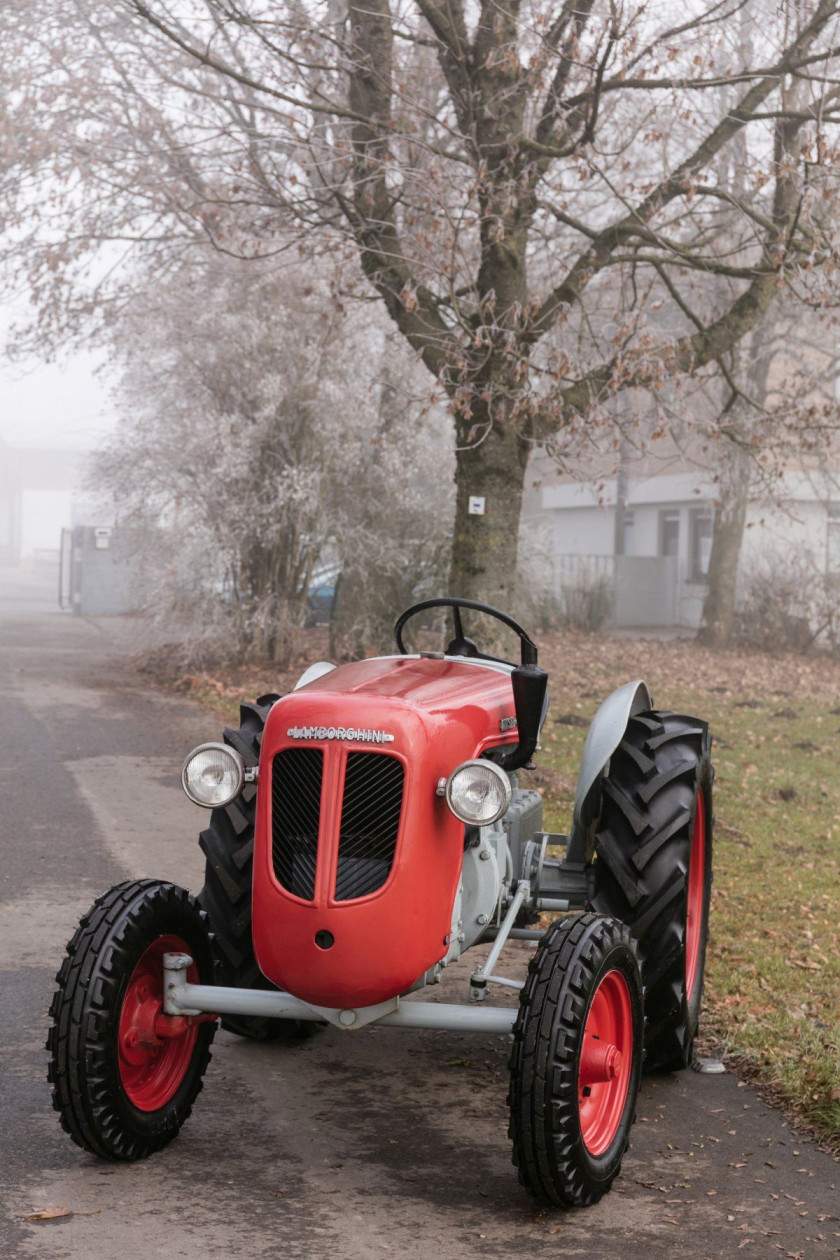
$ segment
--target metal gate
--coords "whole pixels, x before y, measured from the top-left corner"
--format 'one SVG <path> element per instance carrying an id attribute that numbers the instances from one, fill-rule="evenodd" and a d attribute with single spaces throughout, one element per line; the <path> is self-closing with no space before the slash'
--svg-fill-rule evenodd
<path id="1" fill-rule="evenodd" d="M 113 528 L 104 526 L 78 526 L 62 530 L 59 587 L 59 606 L 80 615 L 95 616 L 119 614 L 131 611 L 130 565 L 114 550 L 115 537 Z"/>
<path id="2" fill-rule="evenodd" d="M 621 628 L 644 627 L 669 627 L 677 623 L 677 556 L 615 556 L 614 608 L 615 624 Z"/>

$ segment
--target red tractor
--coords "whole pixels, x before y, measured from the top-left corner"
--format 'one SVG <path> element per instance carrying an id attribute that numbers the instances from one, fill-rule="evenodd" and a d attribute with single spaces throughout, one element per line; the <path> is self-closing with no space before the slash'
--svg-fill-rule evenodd
<path id="1" fill-rule="evenodd" d="M 586 738 L 570 836 L 544 833 L 540 794 L 518 785 L 517 772 L 528 769 L 546 716 L 546 677 L 529 634 L 507 615 L 474 601 L 446 597 L 417 604 L 400 617 L 394 630 L 399 654 L 340 665 L 314 664 L 288 696 L 269 695 L 241 708 L 241 728 L 187 756 L 181 778 L 189 798 L 213 811 L 200 842 L 207 858 L 206 883 L 197 899 L 174 885 L 148 879 L 120 884 L 97 900 L 68 946 L 51 1009 L 49 1078 L 62 1124 L 77 1144 L 101 1157 L 133 1161 L 160 1149 L 178 1133 L 201 1086 L 217 1021 L 242 1036 L 264 1039 L 326 1023 L 349 1033 L 370 1024 L 511 1034 L 509 1130 L 520 1180 L 542 1203 L 591 1204 L 608 1190 L 619 1171 L 634 1115 L 642 1065 L 673 1071 L 689 1065 L 701 1002 L 712 867 L 712 771 L 706 722 L 654 709 L 645 683 L 629 682 L 601 704 Z M 411 1000 L 469 947 L 490 946 L 471 976 L 468 1004 Z M 518 635 L 521 659 L 516 665 L 483 653 L 463 630 L 462 612 L 492 615 Z M 442 607 L 451 610 L 455 633 L 445 652 L 408 652 L 402 635 L 407 620 Z M 495 973 L 500 951 L 510 937 L 537 943 L 524 984 Z M 518 1010 L 485 1001 L 496 984 L 521 990 Z M 562 913 L 546 930 L 534 925 L 545 911 Z"/>

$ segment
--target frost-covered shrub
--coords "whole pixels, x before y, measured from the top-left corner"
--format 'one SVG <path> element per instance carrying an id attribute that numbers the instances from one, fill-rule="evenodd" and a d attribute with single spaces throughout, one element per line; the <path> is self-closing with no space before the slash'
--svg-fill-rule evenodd
<path id="1" fill-rule="evenodd" d="M 601 630 L 613 616 L 613 582 L 608 574 L 594 572 L 584 563 L 578 569 L 574 576 L 563 581 L 561 587 L 559 622 L 565 627 L 595 632 Z"/>
<path id="2" fill-rule="evenodd" d="M 364 587 L 368 610 L 365 624 L 336 627 L 337 637 L 353 640 L 343 651 L 380 638 L 381 623 L 396 616 L 404 591 L 439 583 L 446 566 L 453 495 L 448 418 L 417 401 L 429 384 L 410 355 L 394 340 L 377 308 L 346 315 L 334 292 L 331 273 L 315 265 L 260 270 L 222 257 L 189 279 L 180 274 L 138 299 L 114 331 L 118 402 L 123 416 L 117 434 L 95 462 L 92 480 L 110 495 L 124 533 L 135 539 L 143 607 L 160 624 L 179 628 L 179 636 L 206 658 L 211 646 L 219 656 L 288 659 L 297 649 L 313 574 L 326 557 Z"/>
<path id="3" fill-rule="evenodd" d="M 777 547 L 752 556 L 743 562 L 739 578 L 739 591 L 736 615 L 735 636 L 738 641 L 763 650 L 805 651 L 817 643 L 834 648 L 840 639 L 840 591 L 836 576 L 827 573 L 815 554 L 802 547 L 787 549 Z"/>

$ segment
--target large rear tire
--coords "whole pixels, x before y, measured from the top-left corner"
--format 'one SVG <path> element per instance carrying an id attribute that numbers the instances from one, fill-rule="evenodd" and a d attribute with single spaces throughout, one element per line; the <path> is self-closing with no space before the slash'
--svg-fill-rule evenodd
<path id="1" fill-rule="evenodd" d="M 645 989 L 647 1068 L 678 1071 L 690 1064 L 701 1011 L 712 874 L 712 788 L 711 741 L 705 721 L 671 713 L 651 711 L 631 718 L 622 743 L 612 757 L 603 792 L 603 806 L 596 840 L 593 909 L 628 923 L 639 945 Z"/>
<path id="2" fill-rule="evenodd" d="M 206 857 L 205 884 L 197 898 L 210 919 L 217 965 L 216 982 L 223 986 L 258 989 L 275 989 L 259 969 L 253 950 L 251 905 L 257 788 L 248 783 L 239 797 L 226 807 L 212 810 L 208 827 L 201 833 L 199 843 Z M 241 754 L 247 768 L 258 765 L 263 731 L 269 710 L 279 695 L 268 694 L 240 707 L 240 728 L 224 730 L 223 740 Z M 308 1023 L 251 1016 L 226 1016 L 221 1020 L 224 1030 L 255 1040 L 304 1037 L 311 1031 Z"/>
<path id="3" fill-rule="evenodd" d="M 514 1045 L 510 1063 L 510 1136 L 520 1181 L 539 1202 L 559 1206 L 591 1205 L 607 1193 L 619 1172 L 635 1116 L 643 1053 L 644 1018 L 641 974 L 635 944 L 626 925 L 588 912 L 559 920 L 548 930 L 532 959 L 513 1031 Z"/>
<path id="4" fill-rule="evenodd" d="M 64 1128 L 78 1145 L 97 1156 L 115 1160 L 137 1160 L 148 1156 L 173 1140 L 190 1113 L 208 1063 L 216 1023 L 163 1014 L 163 955 L 167 952 L 188 952 L 194 961 L 187 976 L 192 983 L 212 984 L 214 965 L 205 916 L 192 896 L 177 885 L 151 880 L 121 883 L 97 900 L 68 944 L 67 954 L 56 978 L 58 987 L 49 1010 L 52 1022 L 47 1041 L 53 1102 Z"/>

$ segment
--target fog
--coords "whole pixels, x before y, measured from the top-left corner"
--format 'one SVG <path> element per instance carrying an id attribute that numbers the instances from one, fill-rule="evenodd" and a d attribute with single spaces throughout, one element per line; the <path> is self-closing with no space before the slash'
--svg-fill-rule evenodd
<path id="1" fill-rule="evenodd" d="M 46 566 L 51 599 L 55 603 L 55 570 L 61 545 L 62 531 L 93 519 L 97 511 L 83 491 L 82 482 L 87 457 L 113 428 L 115 418 L 105 385 L 96 374 L 104 359 L 99 354 L 80 352 L 68 354 L 53 364 L 32 358 L 24 362 L 13 361 L 4 350 L 14 316 L 21 314 L 8 305 L 0 309 L 0 429 L 0 565 L 4 571 L 4 588 L 8 597 L 8 580 L 35 565 L 43 572 Z"/>
<path id="2" fill-rule="evenodd" d="M 63 356 L 59 362 L 48 364 L 34 358 L 22 363 L 12 361 L 6 352 L 0 354 L 0 440 L 12 448 L 69 449 L 86 451 L 94 448 L 113 428 L 115 419 L 105 383 L 96 374 L 105 359 L 100 353 L 78 351 Z M 0 307 L 0 346 L 5 344 L 15 312 L 8 306 Z"/>

